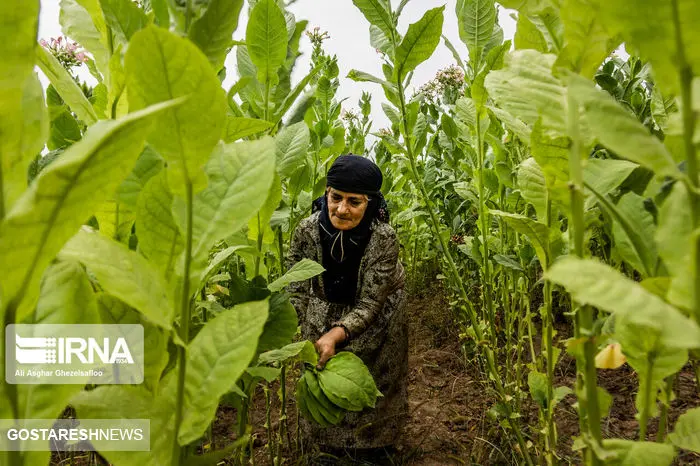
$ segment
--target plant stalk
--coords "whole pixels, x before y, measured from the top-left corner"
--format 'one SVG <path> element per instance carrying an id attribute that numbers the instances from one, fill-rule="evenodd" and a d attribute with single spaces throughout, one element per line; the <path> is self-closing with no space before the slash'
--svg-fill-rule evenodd
<path id="1" fill-rule="evenodd" d="M 574 254 L 580 258 L 584 258 L 584 237 L 585 229 L 584 216 L 583 173 L 581 159 L 582 150 L 579 129 L 579 106 L 577 101 L 570 92 L 568 98 L 568 132 L 571 142 L 569 161 L 571 208 L 571 224 L 573 238 Z M 577 312 L 578 316 L 576 320 L 578 333 L 585 337 L 583 356 L 581 361 L 577 360 L 577 371 L 582 372 L 585 392 L 585 403 L 581 402 L 581 397 L 579 397 L 579 404 L 581 411 L 581 415 L 585 414 L 587 430 L 594 442 L 601 444 L 600 416 L 597 389 L 597 376 L 594 359 L 595 355 L 595 345 L 591 334 L 593 323 L 593 310 L 587 306 L 583 306 Z M 600 464 L 595 454 L 592 450 L 589 455 L 590 463 L 594 465 Z M 581 409 L 584 404 L 585 408 Z"/>
<path id="2" fill-rule="evenodd" d="M 173 444 L 173 452 L 172 461 L 176 464 L 183 465 L 183 458 L 181 454 L 181 449 L 178 440 L 179 429 L 183 418 L 185 383 L 187 356 L 187 349 L 186 347 L 189 343 L 189 336 L 191 312 L 189 289 L 190 279 L 189 281 L 193 243 L 193 186 L 188 180 L 185 184 L 186 219 L 185 258 L 183 272 L 183 281 L 180 299 L 180 307 L 179 311 L 180 321 L 180 337 L 185 347 L 178 347 L 178 374 L 177 397 L 175 409 L 175 432 Z"/>

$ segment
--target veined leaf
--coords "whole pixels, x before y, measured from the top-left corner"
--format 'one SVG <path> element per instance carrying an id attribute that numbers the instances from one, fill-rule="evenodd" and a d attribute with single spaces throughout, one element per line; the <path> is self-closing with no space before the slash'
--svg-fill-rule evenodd
<path id="1" fill-rule="evenodd" d="M 616 315 L 616 327 L 630 322 L 638 327 L 643 326 L 658 333 L 658 344 L 670 349 L 691 349 L 700 346 L 700 329 L 696 323 L 682 314 L 675 308 L 610 267 L 595 260 L 567 256 L 557 261 L 545 274 L 545 278 L 565 287 L 579 303 L 592 305 Z M 625 351 L 625 343 L 621 342 Z"/>
<path id="2" fill-rule="evenodd" d="M 372 75 L 368 73 L 353 69 L 348 73 L 347 78 L 352 80 L 356 82 L 372 82 L 378 84 L 383 85 L 394 86 L 386 81 Z"/>
<path id="3" fill-rule="evenodd" d="M 258 241 L 259 239 L 265 244 L 271 244 L 274 239 L 275 235 L 270 226 L 270 221 L 273 215 L 280 203 L 283 195 L 282 190 L 282 183 L 278 175 L 275 173 L 273 181 L 268 191 L 265 202 L 256 215 L 251 218 L 248 223 L 248 239 L 252 241 Z"/>
<path id="4" fill-rule="evenodd" d="M 179 444 L 185 445 L 199 438 L 205 431 L 214 416 L 221 396 L 231 390 L 250 363 L 255 353 L 258 341 L 268 316 L 268 301 L 255 301 L 241 304 L 221 314 L 205 325 L 189 345 L 185 385 L 184 416 L 178 437 Z"/>
<path id="5" fill-rule="evenodd" d="M 76 410 L 78 419 L 146 419 L 150 420 L 151 444 L 151 451 L 113 451 L 109 448 L 101 448 L 100 442 L 94 441 L 95 447 L 106 460 L 115 465 L 136 463 L 143 466 L 163 466 L 173 464 L 176 460 L 172 458 L 175 433 L 176 399 L 176 371 L 171 371 L 164 379 L 156 396 L 141 387 L 125 385 L 104 385 L 90 391 L 81 391 L 70 403 Z"/>
<path id="6" fill-rule="evenodd" d="M 612 466 L 666 466 L 671 464 L 675 456 L 676 452 L 672 445 L 642 441 L 636 441 L 616 439 L 604 439 L 603 444 L 606 453 L 611 456 L 606 457 L 605 463 Z"/>
<path id="7" fill-rule="evenodd" d="M 293 339 L 297 331 L 299 323 L 296 311 L 289 299 L 289 295 L 283 292 L 274 294 L 270 297 L 269 306 L 269 314 L 262 333 L 260 336 L 256 350 L 256 355 L 289 344 Z"/>
<path id="8" fill-rule="evenodd" d="M 675 425 L 673 433 L 669 434 L 669 438 L 673 444 L 679 448 L 696 452 L 700 452 L 700 408 L 695 408 L 687 411 L 679 417 Z"/>
<path id="9" fill-rule="evenodd" d="M 534 158 L 530 157 L 519 164 L 517 178 L 518 182 L 518 186 L 523 197 L 535 207 L 538 219 L 545 220 L 546 210 L 546 184 L 543 171 L 537 163 Z"/>
<path id="10" fill-rule="evenodd" d="M 42 47 L 37 48 L 37 64 L 57 90 L 61 97 L 76 115 L 88 125 L 94 124 L 98 119 L 94 109 L 70 74 L 50 52 Z"/>
<path id="11" fill-rule="evenodd" d="M 263 353 L 259 357 L 259 364 L 278 364 L 292 358 L 299 357 L 300 360 L 314 366 L 318 363 L 318 355 L 312 342 L 307 340 L 294 343 L 285 346 L 279 349 L 273 350 Z"/>
<path id="12" fill-rule="evenodd" d="M 676 181 L 669 195 L 659 209 L 658 226 L 656 233 L 656 243 L 660 254 L 671 276 L 671 284 L 668 294 L 669 301 L 688 310 L 693 309 L 693 277 L 691 261 L 692 254 L 687 253 L 693 249 L 693 225 L 691 213 L 691 201 L 685 184 Z"/>
<path id="13" fill-rule="evenodd" d="M 497 118 L 503 122 L 507 129 L 513 132 L 515 136 L 521 139 L 521 141 L 526 142 L 530 140 L 531 134 L 531 130 L 524 122 L 507 112 L 496 107 L 486 106 L 486 107 L 495 114 Z"/>
<path id="14" fill-rule="evenodd" d="M 359 357 L 352 353 L 345 351 L 341 351 L 331 358 L 327 363 L 324 369 L 318 372 L 319 383 L 324 393 L 334 404 L 351 411 L 361 411 L 366 407 L 374 407 L 377 396 L 381 396 L 368 369 Z"/>
<path id="15" fill-rule="evenodd" d="M 273 125 L 272 123 L 264 120 L 242 117 L 235 117 L 228 114 L 227 121 L 226 132 L 224 136 L 224 141 L 230 143 L 246 137 L 251 136 L 270 129 Z"/>
<path id="16" fill-rule="evenodd" d="M 238 26 L 239 18 L 243 4 L 243 0 L 211 0 L 203 16 L 193 22 L 188 33 L 190 39 L 206 55 L 215 71 L 219 70 L 223 67 L 225 58 L 233 43 L 232 36 Z"/>
<path id="17" fill-rule="evenodd" d="M 149 180 L 163 169 L 164 163 L 163 159 L 150 146 L 146 146 L 137 161 L 132 171 L 121 184 L 117 191 L 117 200 L 131 208 L 136 209 L 139 196 L 145 185 Z"/>
<path id="18" fill-rule="evenodd" d="M 306 280 L 322 273 L 325 269 L 321 265 L 314 261 L 309 259 L 303 259 L 292 266 L 284 275 L 268 285 L 269 289 L 274 292 L 281 290 L 288 285 L 293 282 Z"/>
<path id="19" fill-rule="evenodd" d="M 193 236 L 194 240 L 192 274 L 192 278 L 198 281 L 201 271 L 205 269 L 209 251 L 218 241 L 234 233 L 247 224 L 249 219 L 264 205 L 266 197 L 259 194 L 268 192 L 274 176 L 275 152 L 274 140 L 270 137 L 266 137 L 260 140 L 218 145 L 206 166 L 206 173 L 210 183 L 206 189 L 195 196 L 193 210 Z M 185 206 L 182 198 L 175 198 L 174 211 L 179 226 L 183 231 Z"/>
<path id="20" fill-rule="evenodd" d="M 149 20 L 143 10 L 131 0 L 99 0 L 107 25 L 111 30 L 116 38 L 125 46 L 127 45 L 135 33 L 147 26 L 149 24 Z"/>
<path id="21" fill-rule="evenodd" d="M 148 320 L 165 329 L 170 329 L 174 318 L 173 299 L 162 277 L 154 267 L 142 256 L 124 246 L 101 235 L 94 231 L 90 232 L 82 229 L 65 245 L 60 254 L 60 258 L 67 258 L 81 262 L 94 274 L 105 291 L 141 312 Z"/>
<path id="22" fill-rule="evenodd" d="M 535 249 L 539 260 L 543 267 L 546 268 L 550 261 L 550 231 L 545 224 L 533 220 L 527 217 L 517 214 L 513 214 L 497 210 L 489 210 L 490 213 L 504 219 L 511 227 L 519 233 L 527 237 L 527 238 Z"/>
<path id="23" fill-rule="evenodd" d="M 560 81 L 552 75 L 552 68 L 556 59 L 555 55 L 540 53 L 534 50 L 517 50 L 506 55 L 506 64 L 504 68 L 490 72 L 485 79 L 485 86 L 491 96 L 502 108 L 532 127 L 541 116 L 543 128 L 547 131 L 552 131 L 554 136 L 561 136 L 566 135 L 566 91 Z"/>
<path id="24" fill-rule="evenodd" d="M 601 24 L 599 18 L 599 11 L 593 0 L 567 0 L 562 3 L 560 11 L 561 20 L 564 26 L 564 47 L 559 57 L 558 62 L 588 79 L 592 79 L 603 61 L 607 57 L 616 49 L 620 41 L 610 37 Z"/>
<path id="25" fill-rule="evenodd" d="M 442 32 L 444 6 L 428 10 L 419 21 L 410 25 L 406 34 L 397 48 L 395 54 L 395 61 L 396 65 L 395 72 L 398 77 L 403 80 L 406 75 L 431 56 L 439 43 Z"/>
<path id="26" fill-rule="evenodd" d="M 395 27 L 386 5 L 380 0 L 353 0 L 353 4 L 360 10 L 370 24 L 373 25 L 383 32 L 387 38 L 391 38 L 395 33 Z"/>
<path id="27" fill-rule="evenodd" d="M 578 101 L 584 108 L 585 121 L 592 135 L 602 144 L 620 156 L 646 167 L 653 171 L 660 176 L 669 176 L 677 178 L 682 176 L 673 159 L 662 142 L 654 136 L 630 113 L 619 104 L 606 92 L 595 88 L 593 83 L 578 76 L 571 75 L 569 82 L 569 91 L 575 95 Z"/>
<path id="28" fill-rule="evenodd" d="M 696 0 L 676 0 L 661 2 L 650 0 L 595 0 L 599 19 L 610 35 L 619 35 L 625 43 L 628 50 L 635 50 L 637 56 L 651 63 L 654 71 L 655 80 L 666 94 L 679 94 L 680 73 L 678 57 L 679 45 L 682 50 L 693 75 L 700 76 L 700 50 L 697 46 L 700 32 L 700 19 Z M 682 43 L 677 43 L 677 38 L 681 39 Z M 653 23 L 648 19 L 653 18 Z"/>
<path id="29" fill-rule="evenodd" d="M 592 186 L 599 195 L 606 195 L 610 194 L 624 182 L 638 166 L 637 164 L 623 160 L 603 159 L 597 159 L 591 158 L 585 161 L 583 176 L 585 184 Z M 591 201 L 595 201 L 595 198 L 590 197 L 585 200 L 587 204 Z"/>
<path id="30" fill-rule="evenodd" d="M 139 240 L 139 249 L 158 269 L 166 280 L 171 277 L 177 259 L 184 248 L 184 240 L 173 218 L 172 213 L 173 196 L 168 185 L 167 173 L 163 171 L 148 181 L 139 198 L 136 213 L 136 230 Z"/>
<path id="31" fill-rule="evenodd" d="M 29 74 L 24 84 L 18 91 L 17 96 L 9 92 L 0 91 L 0 102 L 5 113 L 0 118 L 0 133 L 7 135 L 0 139 L 0 169 L 2 173 L 0 180 L 0 188 L 3 199 L 0 209 L 7 212 L 21 195 L 27 187 L 27 167 L 32 159 L 41 152 L 49 130 L 49 125 L 47 113 L 43 97 L 43 91 L 36 74 Z M 15 91 L 15 82 L 7 86 L 9 90 Z"/>
<path id="32" fill-rule="evenodd" d="M 378 27 L 371 23 L 370 28 L 370 43 L 372 47 L 381 52 L 390 56 L 393 54 L 393 45 L 390 39 L 390 36 L 388 36 Z"/>
<path id="33" fill-rule="evenodd" d="M 31 309 L 36 298 L 38 281 L 46 266 L 50 263 L 66 241 L 71 238 L 97 207 L 111 194 L 133 166 L 144 145 L 144 141 L 150 130 L 149 117 L 173 105 L 170 101 L 131 114 L 121 120 L 100 122 L 89 129 L 82 140 L 72 146 L 38 176 L 30 187 L 17 202 L 0 227 L 0 269 L 14 271 L 3 279 L 4 304 L 14 306 L 24 303 L 25 309 Z"/>
<path id="34" fill-rule="evenodd" d="M 277 165 L 277 171 L 280 177 L 287 178 L 305 164 L 310 142 L 310 135 L 309 128 L 304 121 L 288 126 L 282 129 L 275 138 Z"/>
<path id="35" fill-rule="evenodd" d="M 530 142 L 532 155 L 544 173 L 547 187 L 552 201 L 566 208 L 570 202 L 570 197 L 568 185 L 569 179 L 568 156 L 568 147 L 569 143 L 568 139 L 563 137 L 551 138 L 545 135 L 543 126 L 539 119 L 532 130 Z"/>
<path id="36" fill-rule="evenodd" d="M 150 26 L 135 34 L 130 42 L 125 59 L 128 96 L 130 109 L 138 109 L 154 103 L 187 96 L 187 100 L 183 105 L 169 110 L 160 118 L 149 138 L 149 142 L 168 162 L 171 169 L 180 176 L 181 183 L 170 187 L 179 193 L 188 182 L 198 187 L 205 185 L 202 168 L 221 136 L 225 122 L 226 108 L 225 95 L 218 78 L 207 59 L 197 47 L 187 40 L 155 26 Z"/>
<path id="37" fill-rule="evenodd" d="M 519 50 L 522 49 L 533 49 L 542 53 L 548 53 L 550 50 L 547 42 L 545 38 L 538 28 L 529 20 L 526 14 L 522 13 L 518 15 L 517 25 L 514 40 L 515 48 Z"/>
<path id="38" fill-rule="evenodd" d="M 105 20 L 99 7 L 99 2 L 95 2 L 99 11 L 100 19 L 96 23 L 86 8 L 85 9 L 79 0 L 61 0 L 59 20 L 61 26 L 61 30 L 69 37 L 76 41 L 83 47 L 92 54 L 98 67 L 101 72 L 109 76 L 108 62 L 109 58 L 107 33 Z"/>
<path id="39" fill-rule="evenodd" d="M 257 80 L 262 83 L 269 81 L 271 85 L 275 85 L 279 82 L 277 71 L 284 62 L 286 57 L 288 39 L 285 16 L 275 0 L 259 0 L 252 9 L 246 31 L 246 45 L 252 61 L 257 69 Z"/>
<path id="40" fill-rule="evenodd" d="M 607 196 L 599 193 L 591 186 L 587 186 L 599 201 L 601 206 L 613 219 L 613 233 L 616 248 L 623 259 L 647 277 L 653 276 L 656 266 L 657 254 L 654 242 L 655 226 L 652 215 L 645 210 L 643 198 L 631 192 L 623 196 L 616 205 L 611 202 Z"/>
<path id="41" fill-rule="evenodd" d="M 469 59 L 474 63 L 480 63 L 486 45 L 491 41 L 494 28 L 496 24 L 496 12 L 495 3 L 491 0 L 464 0 L 457 3 L 457 15 L 460 39 L 467 45 L 469 52 Z"/>
<path id="42" fill-rule="evenodd" d="M 169 337 L 166 331 L 145 319 L 143 315 L 115 297 L 102 292 L 97 297 L 99 313 L 102 323 L 107 325 L 132 324 L 138 324 L 143 326 L 144 334 L 144 342 L 143 365 L 144 377 L 143 384 L 152 393 L 157 393 L 163 371 L 168 363 L 169 355 L 167 350 Z"/>

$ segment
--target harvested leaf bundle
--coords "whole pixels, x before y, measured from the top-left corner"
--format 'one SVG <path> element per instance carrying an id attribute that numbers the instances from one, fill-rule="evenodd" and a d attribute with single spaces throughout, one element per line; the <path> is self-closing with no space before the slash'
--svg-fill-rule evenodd
<path id="1" fill-rule="evenodd" d="M 318 371 L 314 368 L 306 370 L 304 374 L 297 383 L 297 402 L 302 415 L 324 427 L 340 423 L 344 417 L 346 411 L 361 411 L 367 407 L 374 408 L 377 397 L 382 395 L 378 390 L 368 369 L 359 357 L 349 352 L 341 352 L 329 360 L 324 370 Z"/>

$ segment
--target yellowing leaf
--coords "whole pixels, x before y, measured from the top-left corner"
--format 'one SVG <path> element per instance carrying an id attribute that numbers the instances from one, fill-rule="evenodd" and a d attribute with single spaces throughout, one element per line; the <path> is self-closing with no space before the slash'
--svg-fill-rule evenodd
<path id="1" fill-rule="evenodd" d="M 621 345 L 618 343 L 614 343 L 608 345 L 597 354 L 595 358 L 595 367 L 601 369 L 616 369 L 626 363 L 626 357 L 622 354 Z"/>

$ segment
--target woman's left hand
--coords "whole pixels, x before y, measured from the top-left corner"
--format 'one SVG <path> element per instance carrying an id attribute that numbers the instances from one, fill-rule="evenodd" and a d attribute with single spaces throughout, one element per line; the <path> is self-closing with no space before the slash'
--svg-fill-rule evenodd
<path id="1" fill-rule="evenodd" d="M 314 345 L 319 354 L 319 360 L 317 366 L 317 370 L 322 370 L 325 366 L 328 360 L 336 353 L 335 349 L 338 344 L 342 343 L 345 339 L 345 330 L 341 327 L 334 327 L 317 340 Z"/>

